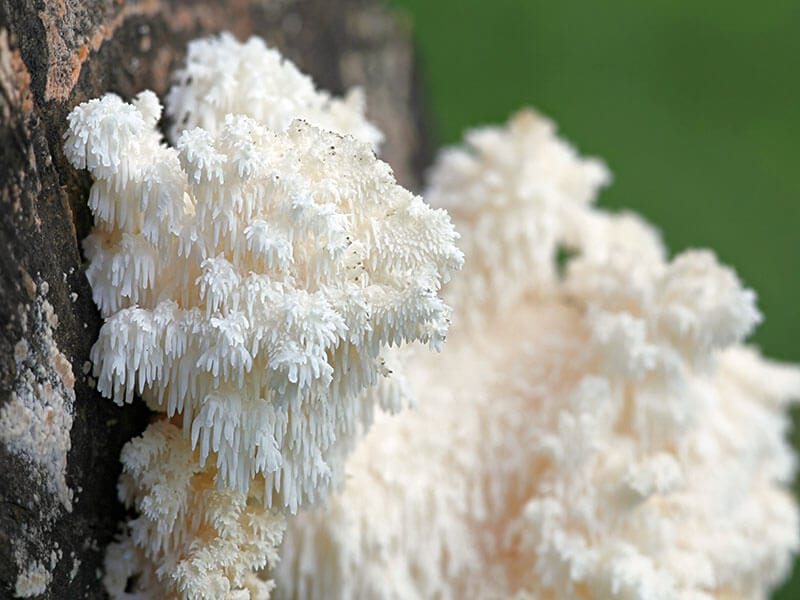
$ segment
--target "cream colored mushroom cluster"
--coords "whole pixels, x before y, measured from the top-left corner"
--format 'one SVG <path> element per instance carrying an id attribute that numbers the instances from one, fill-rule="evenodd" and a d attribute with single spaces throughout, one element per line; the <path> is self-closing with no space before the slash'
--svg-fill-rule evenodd
<path id="1" fill-rule="evenodd" d="M 788 574 L 800 531 L 797 507 L 789 491 L 796 460 L 787 441 L 786 401 L 800 397 L 800 370 L 766 360 L 742 341 L 760 320 L 753 294 L 708 251 L 688 251 L 669 261 L 655 231 L 634 215 L 610 213 L 591 207 L 598 186 L 609 180 L 602 164 L 581 158 L 557 136 L 551 123 L 534 113 L 522 112 L 505 127 L 484 128 L 468 135 L 465 147 L 446 150 L 434 166 L 426 200 L 450 210 L 463 241 L 465 268 L 444 295 L 457 308 L 445 351 L 436 357 L 413 357 L 405 368 L 418 406 L 394 416 L 381 415 L 347 463 L 347 487 L 324 508 L 305 511 L 290 523 L 275 574 L 278 597 L 409 599 L 486 598 L 688 600 L 763 598 Z"/>
<path id="2" fill-rule="evenodd" d="M 460 315 L 480 323 L 491 313 L 514 305 L 526 294 L 546 295 L 552 293 L 557 282 L 557 256 L 560 249 L 580 236 L 575 227 L 596 195 L 596 190 L 610 182 L 610 172 L 600 160 L 582 157 L 568 144 L 554 135 L 555 127 L 550 121 L 531 111 L 522 111 L 510 122 L 508 131 L 495 127 L 482 127 L 466 133 L 466 146 L 445 148 L 439 153 L 437 165 L 429 174 L 429 189 L 425 199 L 448 211 L 459 226 L 459 246 L 469 258 L 466 266 L 470 274 L 456 278 L 449 287 L 449 295 Z"/>
<path id="3" fill-rule="evenodd" d="M 800 396 L 799 369 L 766 360 L 743 342 L 760 320 L 753 293 L 709 251 L 691 250 L 669 259 L 656 231 L 636 215 L 599 210 L 592 202 L 611 176 L 602 161 L 581 157 L 545 117 L 524 110 L 504 126 L 469 131 L 464 146 L 444 149 L 432 169 L 424 200 L 397 186 L 389 168 L 372 154 L 382 136 L 366 119 L 360 92 L 333 99 L 258 39 L 239 43 L 226 35 L 194 42 L 166 102 L 172 145 L 164 144 L 157 128 L 162 106 L 148 91 L 128 103 L 111 94 L 73 110 L 64 150 L 75 167 L 88 169 L 95 181 L 88 201 L 97 225 L 85 243 L 88 277 L 105 322 L 91 356 L 100 392 L 122 404 L 140 395 L 161 417 L 123 450 L 120 497 L 135 513 L 107 552 L 105 585 L 113 598 L 182 598 L 425 599 L 495 598 L 660 600 L 761 599 L 786 575 L 800 540 L 799 510 L 788 489 L 797 462 L 786 440 L 786 403 Z M 414 341 L 442 350 L 433 356 Z"/>
<path id="4" fill-rule="evenodd" d="M 84 246 L 94 298 L 105 320 L 91 355 L 99 392 L 122 405 L 138 394 L 164 418 L 125 448 L 120 496 L 140 514 L 129 522 L 126 535 L 108 553 L 106 584 L 114 597 L 124 597 L 127 577 L 139 574 L 135 589 L 151 598 L 167 595 L 218 598 L 237 591 L 264 598 L 270 586 L 253 587 L 247 578 L 274 556 L 286 513 L 323 498 L 342 481 L 344 459 L 355 439 L 370 425 L 375 405 L 389 411 L 400 408 L 402 385 L 390 383 L 388 349 L 417 341 L 439 350 L 448 330 L 450 311 L 437 292 L 463 260 L 449 216 L 396 184 L 390 168 L 375 158 L 376 131 L 363 117 L 363 102 L 332 99 L 256 39 L 242 45 L 227 36 L 194 43 L 188 65 L 169 98 L 172 115 L 194 115 L 179 124 L 173 146 L 163 143 L 157 127 L 162 108 L 154 94 L 142 91 L 130 104 L 111 94 L 76 107 L 70 114 L 64 152 L 76 168 L 87 168 L 95 180 L 88 200 L 96 225 Z M 247 102 L 255 117 L 233 112 L 241 107 L 229 99 L 260 96 L 265 86 L 273 91 L 260 106 Z M 219 53 L 216 63 L 201 59 L 210 48 Z"/>

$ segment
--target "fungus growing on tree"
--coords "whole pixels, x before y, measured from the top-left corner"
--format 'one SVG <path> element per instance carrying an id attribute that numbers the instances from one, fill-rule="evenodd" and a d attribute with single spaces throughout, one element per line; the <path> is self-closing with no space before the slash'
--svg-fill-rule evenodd
<path id="1" fill-rule="evenodd" d="M 76 168 L 87 168 L 95 180 L 89 200 L 96 227 L 84 243 L 93 295 L 105 321 L 91 355 L 100 392 L 121 405 L 137 394 L 164 417 L 124 449 L 120 498 L 138 511 L 121 540 L 108 551 L 106 585 L 113 596 L 123 597 L 129 576 L 138 575 L 135 588 L 153 598 L 174 592 L 186 597 L 217 597 L 237 591 L 265 597 L 270 586 L 255 581 L 251 574 L 272 559 L 283 527 L 283 514 L 325 497 L 342 479 L 344 460 L 357 436 L 370 425 L 375 404 L 389 411 L 401 406 L 400 386 L 387 381 L 386 354 L 390 348 L 417 341 L 439 350 L 449 326 L 450 309 L 436 293 L 463 260 L 449 216 L 396 184 L 389 166 L 376 159 L 371 146 L 379 137 L 362 115 L 363 102 L 336 100 L 315 91 L 309 80 L 256 39 L 242 45 L 226 37 L 194 43 L 182 81 L 169 95 L 172 115 L 192 114 L 192 128 L 175 129 L 174 147 L 164 144 L 156 127 L 162 109 L 154 94 L 144 91 L 130 104 L 111 94 L 76 107 L 70 115 L 64 150 Z M 233 113 L 226 91 L 241 99 L 260 93 L 265 82 L 281 84 L 275 91 L 279 115 L 268 101 L 251 116 Z M 239 73 L 230 64 L 250 60 L 253 52 L 264 59 L 259 77 L 226 79 L 212 92 L 214 77 Z M 366 142 L 319 127 L 344 123 L 365 136 Z M 211 48 L 221 51 L 219 62 L 200 67 L 196 57 Z M 206 100 L 196 101 L 193 85 Z"/>
<path id="2" fill-rule="evenodd" d="M 112 596 L 267 598 L 274 584 L 281 598 L 397 598 L 548 597 L 647 599 L 762 598 L 786 573 L 798 544 L 798 509 L 788 490 L 796 460 L 785 439 L 785 404 L 800 394 L 800 371 L 764 359 L 743 341 L 761 319 L 752 293 L 708 251 L 691 250 L 669 259 L 655 230 L 635 215 L 610 213 L 591 206 L 599 188 L 611 180 L 601 161 L 580 157 L 545 118 L 526 110 L 505 125 L 469 132 L 465 147 L 444 150 L 433 167 L 426 202 L 396 185 L 388 167 L 373 156 L 381 134 L 364 118 L 362 97 L 332 98 L 257 39 L 242 44 L 225 36 L 195 42 L 167 100 L 172 147 L 163 143 L 156 127 L 162 108 L 153 93 L 143 92 L 130 104 L 111 94 L 74 109 L 65 146 L 68 158 L 95 178 L 89 201 L 97 226 L 85 243 L 89 279 L 105 322 L 91 355 L 100 391 L 121 405 L 137 394 L 162 416 L 123 450 L 120 498 L 138 512 L 107 552 L 105 583 Z M 456 309 L 446 351 L 432 357 L 417 347 L 405 352 L 403 373 L 391 373 L 394 348 L 418 341 L 440 349 L 451 320 L 450 304 Z M 461 264 L 457 229 L 466 267 L 439 296 L 439 288 Z"/>

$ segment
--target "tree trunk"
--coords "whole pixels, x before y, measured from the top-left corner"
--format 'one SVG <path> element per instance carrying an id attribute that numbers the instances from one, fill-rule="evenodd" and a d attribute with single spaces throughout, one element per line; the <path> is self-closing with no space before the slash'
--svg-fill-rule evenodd
<path id="1" fill-rule="evenodd" d="M 24 593 L 41 598 L 104 598 L 101 583 L 103 548 L 112 539 L 125 510 L 116 500 L 120 448 L 145 427 L 149 415 L 140 403 L 120 409 L 98 395 L 90 378 L 89 351 L 102 324 L 85 277 L 80 242 L 91 229 L 92 219 L 86 203 L 91 179 L 68 164 L 61 149 L 67 114 L 76 104 L 112 91 L 129 100 L 142 89 L 152 89 L 163 99 L 171 73 L 183 60 L 188 40 L 228 29 L 241 39 L 257 34 L 282 51 L 322 87 L 336 93 L 361 84 L 367 93 L 369 117 L 386 133 L 382 156 L 392 165 L 400 182 L 412 188 L 430 147 L 422 126 L 418 85 L 407 30 L 375 0 L 231 0 L 225 4 L 214 0 L 142 0 L 134 3 L 117 0 L 0 0 L 0 320 L 0 598 Z"/>

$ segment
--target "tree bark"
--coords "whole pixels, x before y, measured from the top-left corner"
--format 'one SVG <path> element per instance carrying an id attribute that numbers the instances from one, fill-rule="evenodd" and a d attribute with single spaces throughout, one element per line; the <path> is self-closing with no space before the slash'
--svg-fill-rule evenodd
<path id="1" fill-rule="evenodd" d="M 226 29 L 241 39 L 259 34 L 315 78 L 319 86 L 337 94 L 354 85 L 362 85 L 368 97 L 368 115 L 386 134 L 382 156 L 392 165 L 400 182 L 412 188 L 430 149 L 421 118 L 419 88 L 407 29 L 376 0 L 229 0 L 139 0 L 0 0 L 0 320 L 0 598 L 27 590 L 39 598 L 104 598 L 101 582 L 103 549 L 113 537 L 126 510 L 115 500 L 120 448 L 147 425 L 148 413 L 139 403 L 121 409 L 98 395 L 89 376 L 89 352 L 101 324 L 84 271 L 80 242 L 91 230 L 92 220 L 86 201 L 91 182 L 89 176 L 72 168 L 61 152 L 67 114 L 77 104 L 111 91 L 128 100 L 143 89 L 153 89 L 162 99 L 170 84 L 170 73 L 183 62 L 187 41 Z"/>

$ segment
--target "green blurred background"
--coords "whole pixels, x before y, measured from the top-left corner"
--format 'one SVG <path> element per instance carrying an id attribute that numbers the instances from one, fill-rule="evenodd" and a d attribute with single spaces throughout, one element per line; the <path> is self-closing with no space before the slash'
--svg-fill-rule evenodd
<path id="1" fill-rule="evenodd" d="M 502 122 L 519 107 L 533 105 L 558 122 L 562 134 L 586 154 L 604 157 L 614 174 L 614 184 L 601 195 L 600 206 L 635 209 L 660 228 L 672 253 L 691 247 L 712 247 L 759 295 L 759 305 L 766 317 L 752 340 L 770 357 L 800 362 L 798 304 L 800 297 L 800 235 L 800 0 L 735 1 L 615 0 L 611 2 L 519 0 L 396 0 L 392 3 L 408 18 L 417 40 L 438 143 L 457 143 L 465 127 Z M 779 600 L 800 599 L 800 566 L 791 581 L 772 597 Z"/>

